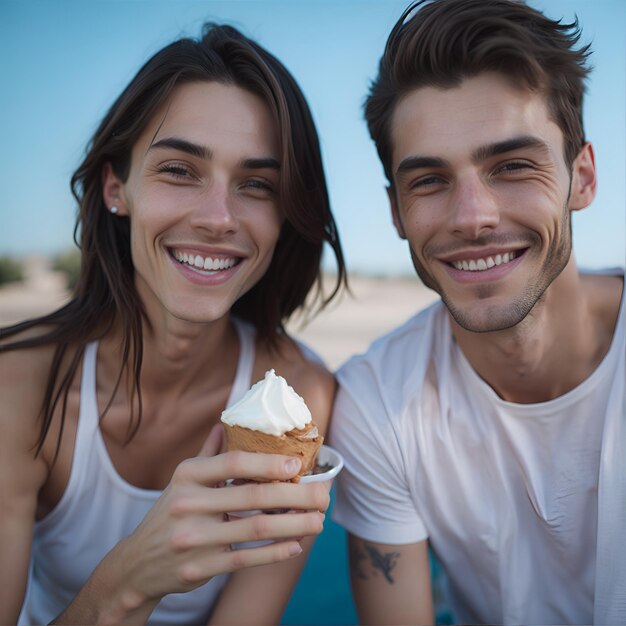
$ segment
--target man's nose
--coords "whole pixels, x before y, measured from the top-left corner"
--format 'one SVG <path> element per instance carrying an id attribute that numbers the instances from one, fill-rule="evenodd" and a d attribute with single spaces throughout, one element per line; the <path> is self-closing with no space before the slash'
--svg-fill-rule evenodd
<path id="1" fill-rule="evenodd" d="M 475 174 L 461 176 L 457 179 L 454 192 L 451 199 L 452 204 L 450 214 L 450 228 L 457 235 L 467 239 L 476 239 L 487 234 L 499 225 L 500 210 L 493 191 L 481 177 Z"/>

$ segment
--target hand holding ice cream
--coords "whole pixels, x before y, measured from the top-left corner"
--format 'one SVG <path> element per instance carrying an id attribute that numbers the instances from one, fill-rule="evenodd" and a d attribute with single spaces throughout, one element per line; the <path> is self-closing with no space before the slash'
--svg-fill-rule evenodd
<path id="1" fill-rule="evenodd" d="M 302 464 L 301 472 L 292 481 L 297 482 L 301 476 L 311 472 L 315 465 L 317 454 L 323 442 L 323 437 L 319 434 L 318 429 L 305 402 L 288 384 L 284 378 L 276 375 L 273 369 L 266 372 L 264 379 L 254 384 L 242 399 L 224 412 L 221 417 L 224 427 L 227 449 L 288 455 L 301 458 Z"/>

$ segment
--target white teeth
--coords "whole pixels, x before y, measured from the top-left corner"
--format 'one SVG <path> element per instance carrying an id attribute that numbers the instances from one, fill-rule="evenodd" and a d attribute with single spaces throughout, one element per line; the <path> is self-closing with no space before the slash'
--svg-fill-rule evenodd
<path id="1" fill-rule="evenodd" d="M 174 251 L 174 256 L 178 262 L 186 264 L 192 267 L 206 271 L 213 271 L 229 269 L 236 264 L 236 260 L 234 257 L 222 258 L 203 257 L 199 255 L 189 254 L 185 252 Z"/>
<path id="2" fill-rule="evenodd" d="M 508 263 L 517 257 L 517 253 L 514 251 L 502 255 L 498 254 L 494 257 L 490 256 L 483 258 L 458 261 L 453 261 L 452 264 L 456 269 L 466 271 L 483 271 L 499 265 Z"/>

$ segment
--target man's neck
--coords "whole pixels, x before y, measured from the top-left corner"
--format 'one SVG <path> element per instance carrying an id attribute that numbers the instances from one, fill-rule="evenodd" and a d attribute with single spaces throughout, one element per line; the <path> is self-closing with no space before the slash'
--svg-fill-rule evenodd
<path id="1" fill-rule="evenodd" d="M 604 278 L 582 277 L 572 264 L 552 283 L 527 317 L 513 328 L 490 333 L 476 333 L 463 329 L 451 319 L 452 333 L 474 370 L 505 400 L 523 404 L 544 402 L 563 395 L 583 382 L 597 367 L 609 349 L 617 316 L 621 291 L 614 288 L 617 283 L 603 282 Z"/>

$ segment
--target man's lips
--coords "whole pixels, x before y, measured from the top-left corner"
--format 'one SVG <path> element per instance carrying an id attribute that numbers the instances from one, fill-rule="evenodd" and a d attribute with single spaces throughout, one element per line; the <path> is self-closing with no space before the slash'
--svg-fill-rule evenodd
<path id="1" fill-rule="evenodd" d="M 500 265 L 507 264 L 522 254 L 525 250 L 509 250 L 511 251 L 493 254 L 485 254 L 481 256 L 474 256 L 448 261 L 455 269 L 463 271 L 484 271 Z"/>
<path id="2" fill-rule="evenodd" d="M 506 250 L 483 252 L 462 252 L 448 258 L 439 260 L 453 277 L 457 280 L 475 282 L 474 281 L 499 279 L 522 262 L 529 248 L 519 248 Z"/>

